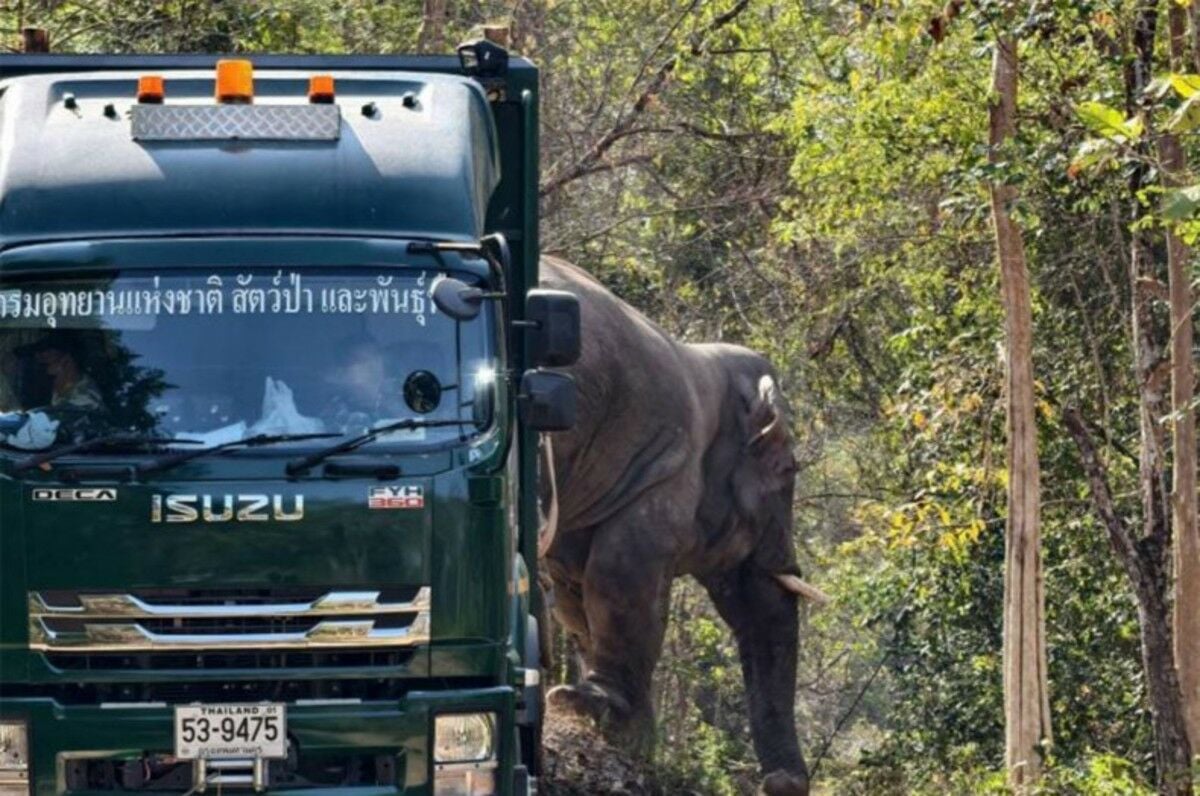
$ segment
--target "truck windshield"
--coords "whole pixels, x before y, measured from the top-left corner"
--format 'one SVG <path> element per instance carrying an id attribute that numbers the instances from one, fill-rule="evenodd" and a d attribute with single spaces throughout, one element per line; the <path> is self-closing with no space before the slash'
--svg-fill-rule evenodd
<path id="1" fill-rule="evenodd" d="M 476 434 L 490 423 L 495 368 L 494 325 L 489 307 L 475 320 L 459 323 L 436 311 L 428 293 L 437 271 L 349 267 L 336 269 L 260 269 L 125 271 L 83 276 L 0 279 L 0 439 L 6 446 L 34 450 L 117 433 L 136 433 L 212 446 L 264 434 L 357 434 L 404 419 L 467 420 L 465 425 L 431 423 L 379 436 L 372 448 L 423 447 Z M 313 446 L 311 439 L 281 446 Z"/>

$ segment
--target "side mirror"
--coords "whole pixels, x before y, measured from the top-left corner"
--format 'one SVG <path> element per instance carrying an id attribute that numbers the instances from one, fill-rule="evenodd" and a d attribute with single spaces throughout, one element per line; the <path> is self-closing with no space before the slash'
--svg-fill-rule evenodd
<path id="1" fill-rule="evenodd" d="M 533 364 L 546 367 L 556 367 L 569 366 L 578 360 L 581 350 L 581 334 L 580 305 L 576 296 L 566 291 L 546 289 L 530 289 L 526 298 L 526 318 L 535 325 L 526 332 Z"/>
<path id="2" fill-rule="evenodd" d="M 539 431 L 563 431 L 572 428 L 576 421 L 576 385 L 569 375 L 539 370 L 528 370 L 522 376 L 518 401 L 521 420 L 529 428 Z"/>
<path id="3" fill-rule="evenodd" d="M 449 276 L 442 275 L 436 278 L 430 289 L 432 300 L 438 310 L 457 321 L 465 321 L 473 319 L 479 315 L 485 295 L 481 289 Z"/>

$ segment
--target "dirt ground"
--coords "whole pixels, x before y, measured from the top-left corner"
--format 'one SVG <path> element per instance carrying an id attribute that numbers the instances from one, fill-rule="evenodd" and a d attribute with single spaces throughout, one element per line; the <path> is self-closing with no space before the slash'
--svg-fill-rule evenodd
<path id="1" fill-rule="evenodd" d="M 653 786 L 650 778 L 635 759 L 606 742 L 589 721 L 572 715 L 552 711 L 547 714 L 544 732 L 545 764 L 544 776 L 539 782 L 539 793 L 551 796 L 649 796 L 662 792 Z"/>

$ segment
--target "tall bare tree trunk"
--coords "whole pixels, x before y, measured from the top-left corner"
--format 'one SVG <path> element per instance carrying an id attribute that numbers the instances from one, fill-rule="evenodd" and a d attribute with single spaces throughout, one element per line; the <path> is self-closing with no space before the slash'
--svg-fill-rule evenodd
<path id="1" fill-rule="evenodd" d="M 1174 657 L 1179 674 L 1188 735 L 1193 746 L 1200 740 L 1200 531 L 1197 524 L 1197 478 L 1195 414 L 1191 406 L 1195 389 L 1195 376 L 1192 350 L 1193 342 L 1192 302 L 1189 274 L 1189 249 L 1174 231 L 1167 230 L 1169 304 L 1170 308 L 1171 398 L 1173 445 L 1172 522 L 1174 546 Z M 1164 186 L 1178 188 L 1187 169 L 1186 157 L 1178 137 L 1172 134 L 1163 134 L 1158 141 Z M 1168 13 L 1172 70 L 1187 70 L 1188 9 L 1172 1 Z M 1195 2 L 1188 5 L 1194 12 Z"/>
<path id="2" fill-rule="evenodd" d="M 1019 793 L 1038 780 L 1041 769 L 1041 744 L 1051 741 L 1044 625 L 1044 595 L 1040 548 L 1039 509 L 1040 487 L 1032 361 L 1032 324 L 1030 290 L 1023 237 L 1010 212 L 1018 193 L 1013 185 L 995 182 L 990 189 L 1006 324 L 1007 447 L 1009 480 L 1007 505 L 1004 610 L 1004 689 L 1006 732 L 1006 760 L 1011 784 Z M 1000 149 L 1015 133 L 1018 79 L 1018 63 L 1015 40 L 1004 33 L 997 39 L 992 78 L 993 103 L 990 109 L 989 158 L 994 164 L 1002 159 Z"/>

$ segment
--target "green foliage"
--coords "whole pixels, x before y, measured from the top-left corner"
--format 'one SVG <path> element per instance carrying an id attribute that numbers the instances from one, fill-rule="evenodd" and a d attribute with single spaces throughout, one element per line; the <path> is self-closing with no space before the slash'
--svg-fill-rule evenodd
<path id="1" fill-rule="evenodd" d="M 1036 796 L 1150 796 L 1155 792 L 1138 774 L 1130 762 L 1108 755 L 1091 755 L 1083 758 L 1075 768 L 1051 764 L 1039 786 L 1030 791 Z M 1005 772 L 971 767 L 969 761 L 961 769 L 951 772 L 943 779 L 909 792 L 916 796 L 932 796 L 945 793 L 968 793 L 974 796 L 1006 796 L 1012 792 L 1007 785 Z M 855 793 L 868 793 L 856 789 Z"/>
<path id="2" fill-rule="evenodd" d="M 838 339 L 806 373 L 807 400 L 831 404 L 854 399 L 858 384 L 875 383 L 868 451 L 838 485 L 872 494 L 852 509 L 853 539 L 821 553 L 823 583 L 851 615 L 833 621 L 874 630 L 885 670 L 873 687 L 886 736 L 847 765 L 844 784 L 861 792 L 998 792 L 1003 776 L 965 780 L 953 772 L 998 771 L 1003 761 L 1000 661 L 1004 503 L 1003 365 L 995 355 L 1002 333 L 985 181 L 998 179 L 1021 187 L 1020 220 L 1033 270 L 1047 596 L 1054 745 L 1051 750 L 1064 773 L 1048 787 L 1083 793 L 1091 758 L 1127 760 L 1141 782 L 1150 770 L 1150 735 L 1141 689 L 1136 618 L 1125 582 L 1094 520 L 1072 447 L 1060 431 L 1058 404 L 1085 401 L 1110 441 L 1109 462 L 1126 491 L 1134 482 L 1123 453 L 1137 445 L 1124 335 L 1128 323 L 1122 261 L 1127 240 L 1119 218 L 1121 189 L 1146 128 L 1144 120 L 1116 109 L 1110 99 L 1121 73 L 1105 53 L 1076 47 L 1064 60 L 1065 43 L 1092 26 L 1094 7 L 1056 7 L 1022 49 L 1022 127 L 995 167 L 985 163 L 987 62 L 976 56 L 995 31 L 974 11 L 936 46 L 910 24 L 929 9 L 902 3 L 868 22 L 831 18 L 824 39 L 853 69 L 808 81 L 797 93 L 789 128 L 796 149 L 791 170 L 798 189 L 775 224 L 782 240 L 803 247 L 810 260 L 805 289 L 819 285 L 817 309 L 844 319 Z"/>
<path id="3" fill-rule="evenodd" d="M 1195 185 L 1171 191 L 1166 195 L 1161 212 L 1164 219 L 1171 221 L 1183 221 L 1192 217 L 1200 207 L 1200 185 Z"/>
<path id="4" fill-rule="evenodd" d="M 418 0 L 386 3 L 364 2 L 321 2 L 317 0 L 273 0 L 217 2 L 190 0 L 103 0 L 93 3 L 34 0 L 7 5 L 0 15 L 4 31 L 18 31 L 24 24 L 49 28 L 54 50 L 109 52 L 391 52 L 411 51 L 416 45 L 422 5 Z"/>
<path id="5" fill-rule="evenodd" d="M 1078 794 L 1082 796 L 1148 796 L 1154 792 L 1128 761 L 1109 755 L 1098 755 L 1086 759 L 1083 765 L 1076 769 L 1054 768 L 1042 790 L 1047 793 L 1062 794 Z"/>
<path id="6" fill-rule="evenodd" d="M 1144 121 L 1136 117 L 1127 120 L 1123 112 L 1095 100 L 1079 103 L 1076 109 L 1076 113 L 1087 128 L 1109 140 L 1125 143 L 1139 138 L 1144 130 Z M 1184 76 L 1172 76 L 1182 81 Z"/>

